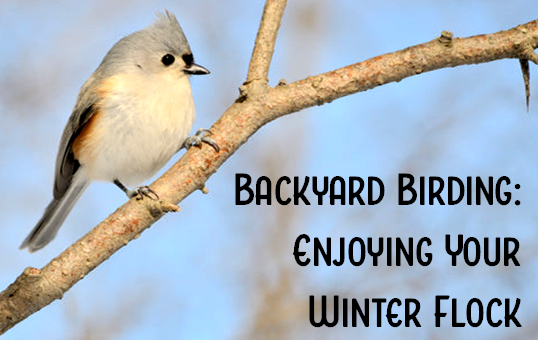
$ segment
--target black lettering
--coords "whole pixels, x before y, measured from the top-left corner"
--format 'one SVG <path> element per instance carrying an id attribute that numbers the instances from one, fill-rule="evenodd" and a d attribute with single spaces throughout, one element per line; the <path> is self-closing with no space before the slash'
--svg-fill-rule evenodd
<path id="1" fill-rule="evenodd" d="M 383 239 L 381 238 L 378 239 L 378 252 L 374 252 L 372 247 L 373 245 L 373 241 L 371 237 L 370 236 L 367 240 L 367 249 L 368 253 L 372 256 L 373 260 L 373 266 L 378 266 L 378 259 L 383 252 Z"/>
<path id="2" fill-rule="evenodd" d="M 519 248 L 519 241 L 515 238 L 505 238 L 504 241 L 504 265 L 507 266 L 510 259 L 511 259 L 515 266 L 520 266 L 519 262 L 515 256 Z M 514 243 L 514 248 L 511 252 L 509 251 L 510 245 L 510 243 Z"/>
<path id="3" fill-rule="evenodd" d="M 387 244 L 386 245 L 386 250 L 385 257 L 387 261 L 387 266 L 392 266 L 392 239 L 391 237 L 387 237 L 386 240 Z M 382 240 L 382 238 L 379 239 Z"/>
<path id="4" fill-rule="evenodd" d="M 287 205 L 291 202 L 291 198 L 289 196 L 286 200 L 282 200 L 281 191 L 281 186 L 284 181 L 288 184 L 292 183 L 291 182 L 290 178 L 286 176 L 282 176 L 284 177 L 279 178 L 276 183 L 275 193 L 276 201 L 281 205 Z"/>
<path id="5" fill-rule="evenodd" d="M 481 192 L 483 193 L 486 198 L 487 202 L 491 205 L 493 204 L 493 177 L 489 176 L 491 177 L 488 177 L 488 188 L 485 187 L 483 182 L 481 178 L 480 177 L 476 177 L 476 205 L 480 205 L 481 203 Z"/>
<path id="6" fill-rule="evenodd" d="M 450 239 L 451 237 L 448 233 L 445 237 L 445 248 L 448 255 L 452 256 L 452 266 L 456 266 L 457 260 L 457 256 L 461 254 L 463 249 L 463 235 L 458 235 L 458 246 L 456 250 L 457 251 L 452 251 L 450 245 Z"/>
<path id="7" fill-rule="evenodd" d="M 502 320 L 500 318 L 497 322 L 493 322 L 492 319 L 492 314 L 491 310 L 493 305 L 493 303 L 495 303 L 499 306 L 503 305 L 502 304 L 500 299 L 496 298 L 493 298 L 488 304 L 486 310 L 486 315 L 488 324 L 493 327 L 498 327 L 502 324 Z"/>
<path id="8" fill-rule="evenodd" d="M 473 186 L 472 183 L 472 177 L 468 176 L 467 179 L 467 205 L 472 205 L 472 196 L 473 198 L 472 191 Z"/>
<path id="9" fill-rule="evenodd" d="M 516 300 L 516 304 L 513 309 L 510 313 L 510 299 L 505 299 L 505 327 L 510 327 L 510 321 L 513 321 L 514 323 L 517 327 L 521 327 L 521 325 L 517 319 L 515 315 L 517 312 L 519 308 L 520 303 L 520 299 L 518 297 Z"/>
<path id="10" fill-rule="evenodd" d="M 413 238 L 409 238 L 408 241 L 408 248 L 407 250 L 405 245 L 404 245 L 402 240 L 398 237 L 397 239 L 396 237 L 396 246 L 395 244 L 396 252 L 396 266 L 400 266 L 401 264 L 401 257 L 403 253 L 404 255 L 408 265 L 411 266 L 413 265 Z"/>
<path id="11" fill-rule="evenodd" d="M 382 304 L 386 302 L 386 299 L 384 298 L 373 298 L 372 301 L 373 304 L 374 302 L 377 306 L 377 327 L 381 327 L 382 325 Z"/>
<path id="12" fill-rule="evenodd" d="M 452 327 L 465 327 L 465 323 L 463 322 L 458 322 L 457 319 L 457 300 L 458 299 L 454 298 L 452 300 Z"/>
<path id="13" fill-rule="evenodd" d="M 413 188 L 414 178 L 411 174 L 399 174 L 398 177 L 398 204 L 401 205 L 408 205 L 412 204 L 416 201 L 417 195 L 416 190 Z M 407 191 L 411 192 L 412 198 L 408 200 L 404 200 L 404 192 Z M 403 185 L 404 179 L 408 179 L 410 181 L 405 185 Z"/>
<path id="14" fill-rule="evenodd" d="M 318 189 L 318 181 L 317 176 L 313 176 L 313 187 L 312 189 L 314 193 L 318 196 L 318 205 L 322 205 L 323 203 L 323 196 L 328 193 L 329 188 L 328 181 L 328 177 L 326 176 L 323 177 L 323 188 L 320 192 Z"/>
<path id="15" fill-rule="evenodd" d="M 356 266 L 360 266 L 364 263 L 365 259 L 366 248 L 364 242 L 361 238 L 357 237 L 354 237 L 350 242 L 348 252 L 349 255 L 349 259 L 352 265 Z M 355 259 L 354 253 L 355 255 L 354 247 L 356 242 L 360 243 L 360 248 L 361 256 L 358 262 Z"/>
<path id="16" fill-rule="evenodd" d="M 460 179 L 456 177 L 452 176 L 448 177 L 448 184 L 447 182 L 448 190 L 448 205 L 455 205 L 461 202 L 464 196 L 465 192 L 465 188 L 463 183 Z M 459 196 L 455 199 L 453 199 L 453 183 L 455 182 L 458 184 L 459 188 Z"/>
<path id="17" fill-rule="evenodd" d="M 357 300 L 356 299 L 352 299 L 352 323 L 353 327 L 356 327 L 357 323 L 357 311 L 359 315 L 361 319 L 361 320 L 365 327 L 369 327 L 369 299 L 365 299 L 365 303 L 364 312 L 362 310 Z"/>
<path id="18" fill-rule="evenodd" d="M 425 241 L 428 247 L 429 246 L 433 243 L 431 241 L 428 237 L 424 237 L 419 240 L 419 241 L 417 245 L 417 261 L 423 266 L 428 266 L 432 261 L 432 254 L 428 252 L 429 253 L 424 253 L 424 254 L 427 259 L 426 261 L 423 260 L 422 251 L 422 245 Z"/>
<path id="19" fill-rule="evenodd" d="M 482 303 L 479 299 L 475 298 L 472 298 L 468 303 L 466 312 L 467 320 L 470 326 L 472 327 L 476 327 L 480 326 L 483 320 L 483 315 L 484 311 Z M 477 305 L 478 307 L 478 319 L 476 322 L 472 320 L 472 307 L 473 303 Z"/>
<path id="20" fill-rule="evenodd" d="M 505 176 L 501 176 L 498 180 L 496 184 L 496 199 L 500 205 L 508 205 L 511 199 L 511 193 L 507 191 L 503 193 L 506 198 L 504 199 L 501 198 L 501 187 L 503 182 L 507 182 L 506 183 L 508 186 L 511 182 L 509 178 Z"/>
<path id="21" fill-rule="evenodd" d="M 441 312 L 441 300 L 448 300 L 450 297 L 447 295 L 441 295 L 439 296 L 435 296 L 435 314 L 434 312 L 435 318 L 435 326 L 437 327 L 441 327 L 441 318 L 446 317 L 447 313 L 445 312 Z"/>
<path id="22" fill-rule="evenodd" d="M 330 186 L 330 205 L 334 205 L 336 200 L 340 200 L 340 205 L 345 205 L 346 200 L 345 191 L 345 182 L 343 178 L 339 176 L 336 176 L 331 179 Z M 337 186 L 336 182 L 340 182 L 340 187 L 339 194 L 336 193 L 336 191 L 335 187 Z"/>
<path id="23" fill-rule="evenodd" d="M 331 238 L 329 237 L 327 238 L 326 243 L 326 252 L 323 247 L 323 246 L 317 237 L 315 237 L 314 240 L 314 266 L 319 266 L 319 256 L 320 252 L 327 266 L 331 266 Z"/>
<path id="24" fill-rule="evenodd" d="M 420 205 L 424 205 L 425 203 L 425 180 L 424 176 L 420 176 L 419 181 L 419 199 Z"/>
<path id="25" fill-rule="evenodd" d="M 347 298 L 343 298 L 342 309 L 342 315 L 343 323 L 343 327 L 348 327 L 348 300 Z"/>
<path id="26" fill-rule="evenodd" d="M 354 205 L 354 198 L 356 198 L 361 206 L 366 204 L 364 202 L 360 195 L 364 188 L 364 180 L 360 177 L 350 177 L 349 180 L 349 195 L 350 195 L 349 199 L 349 203 L 350 205 Z M 355 181 L 359 181 L 359 188 L 356 192 L 354 189 L 355 189 L 354 184 Z"/>
<path id="27" fill-rule="evenodd" d="M 261 176 L 256 182 L 256 205 L 260 205 L 262 199 L 266 199 L 267 201 L 267 205 L 271 205 L 271 182 L 269 178 L 265 176 Z M 262 183 L 266 183 L 266 194 L 261 194 L 262 188 L 261 190 Z"/>
<path id="28" fill-rule="evenodd" d="M 345 256 L 345 241 L 344 237 L 341 237 L 340 240 L 340 261 L 334 260 L 333 259 L 333 263 L 337 266 L 341 266 L 344 262 Z"/>
<path id="29" fill-rule="evenodd" d="M 368 204 L 371 205 L 375 205 L 381 202 L 384 197 L 385 191 L 383 182 L 379 179 L 379 178 L 371 176 L 373 177 L 368 177 Z M 375 182 L 378 184 L 379 188 L 379 195 L 377 199 L 375 201 L 373 198 L 373 183 Z"/>
<path id="30" fill-rule="evenodd" d="M 397 298 L 395 298 L 390 300 L 387 306 L 387 313 L 386 315 L 389 325 L 393 327 L 399 327 L 402 322 L 403 321 L 399 319 L 395 322 L 392 320 L 398 318 L 398 314 L 396 313 L 392 313 L 392 307 L 395 302 L 397 306 L 401 306 L 401 300 Z"/>
<path id="31" fill-rule="evenodd" d="M 411 321 L 413 321 L 416 327 L 421 327 L 421 325 L 417 318 L 417 316 L 420 310 L 420 303 L 417 299 L 409 298 L 410 299 L 405 299 L 405 327 L 409 327 Z M 415 307 L 412 313 L 409 313 L 411 302 Z"/>
<path id="32" fill-rule="evenodd" d="M 467 239 L 466 240 L 464 244 L 464 250 L 463 254 L 464 260 L 469 266 L 476 266 L 480 260 L 480 245 L 479 241 L 475 238 L 471 237 Z M 472 241 L 473 242 L 475 246 L 475 252 L 474 257 L 475 255 L 474 261 L 471 261 L 469 258 L 470 249 L 469 251 L 469 245 Z M 459 237 L 458 240 L 459 242 Z"/>
<path id="33" fill-rule="evenodd" d="M 301 189 L 298 192 L 299 184 L 299 179 L 296 175 L 294 178 L 294 195 L 293 193 L 294 201 L 294 205 L 298 205 L 299 203 L 299 199 L 301 199 L 305 205 L 310 205 L 309 201 L 304 194 L 308 186 L 309 181 L 309 177 L 307 176 L 305 177 L 305 181 Z"/>
<path id="34" fill-rule="evenodd" d="M 485 263 L 489 266 L 495 266 L 499 264 L 500 263 L 501 251 L 500 252 L 501 244 L 500 239 L 499 237 L 495 238 L 495 247 L 494 251 L 495 253 L 495 257 L 493 261 L 491 261 L 490 256 L 490 245 L 489 238 L 485 237 L 487 238 L 484 238 L 484 259 Z"/>
<path id="35" fill-rule="evenodd" d="M 238 205 L 245 205 L 249 204 L 253 201 L 254 197 L 254 193 L 250 187 L 249 187 L 251 183 L 251 178 L 248 174 L 236 173 L 235 180 L 236 187 L 235 194 L 235 204 Z M 248 194 L 248 198 L 245 200 L 241 200 L 240 195 L 241 190 L 242 191 L 246 191 Z M 246 183 L 242 185 L 239 184 L 241 179 L 246 179 Z"/>
<path id="36" fill-rule="evenodd" d="M 433 205 L 434 203 L 434 199 L 436 198 L 440 205 L 445 205 L 445 204 L 441 196 L 441 194 L 444 188 L 444 182 L 442 178 L 435 176 L 431 176 L 433 177 L 429 177 L 429 205 Z M 435 182 L 439 182 L 439 188 L 436 190 L 434 190 Z"/>
<path id="37" fill-rule="evenodd" d="M 295 242 L 293 255 L 298 265 L 302 266 L 306 266 L 310 263 L 310 259 L 308 257 L 305 261 L 301 260 L 301 257 L 305 255 L 307 253 L 299 251 L 300 243 L 303 239 L 304 239 L 306 243 L 310 243 L 310 238 L 307 234 L 302 234 L 297 237 L 297 238 Z"/>
<path id="38" fill-rule="evenodd" d="M 334 317 L 332 322 L 327 321 L 327 305 L 326 296 L 322 296 L 321 301 L 322 299 L 321 306 L 321 318 L 319 322 L 316 322 L 315 317 L 315 303 L 314 296 L 311 295 L 309 298 L 309 319 L 312 326 L 317 327 L 325 326 L 330 327 L 334 327 L 338 323 L 339 315 L 339 309 L 338 307 L 339 303 L 339 299 L 338 295 L 334 296 L 334 306 L 333 304 Z"/>

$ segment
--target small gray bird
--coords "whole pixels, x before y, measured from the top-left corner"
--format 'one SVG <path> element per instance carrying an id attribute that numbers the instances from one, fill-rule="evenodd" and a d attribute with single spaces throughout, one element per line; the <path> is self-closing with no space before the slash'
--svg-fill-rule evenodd
<path id="1" fill-rule="evenodd" d="M 218 153 L 218 146 L 210 139 L 202 134 L 208 130 L 199 129 L 194 136 L 187 138 L 195 119 L 195 109 L 188 75 L 209 74 L 207 69 L 194 63 L 193 55 L 186 38 L 176 18 L 172 13 L 166 11 L 157 15 L 157 20 L 148 27 L 124 37 L 112 47 L 96 70 L 82 86 L 72 113 L 63 132 L 56 161 L 53 199 L 47 207 L 43 216 L 21 245 L 20 249 L 27 248 L 31 252 L 41 249 L 52 240 L 76 202 L 92 180 L 113 182 L 126 193 L 129 198 L 138 195 L 157 197 L 146 185 L 129 191 L 126 186 L 137 185 L 154 175 L 181 148 L 204 142 L 209 143 Z"/>

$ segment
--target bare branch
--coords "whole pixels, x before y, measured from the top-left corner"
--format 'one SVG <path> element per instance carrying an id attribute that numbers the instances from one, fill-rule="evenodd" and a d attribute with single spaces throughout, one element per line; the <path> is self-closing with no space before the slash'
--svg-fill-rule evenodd
<path id="1" fill-rule="evenodd" d="M 250 83 L 253 81 L 260 80 L 268 84 L 268 74 L 270 65 L 274 50 L 276 40 L 282 17 L 286 6 L 287 0 L 267 0 L 264 9 L 261 21 L 253 51 L 249 67 L 246 83 Z"/>
<path id="2" fill-rule="evenodd" d="M 307 78 L 285 86 L 277 87 L 269 93 L 273 95 L 281 96 L 280 100 L 273 99 L 286 107 L 281 114 L 288 114 L 315 105 L 320 105 L 350 94 L 365 91 L 392 82 L 397 82 L 414 75 L 442 68 L 483 63 L 507 58 L 520 59 L 528 59 L 528 48 L 534 49 L 538 47 L 538 19 L 508 30 L 486 35 L 478 35 L 473 37 L 452 39 L 450 32 L 445 31 L 439 38 L 429 42 L 372 58 L 365 61 L 319 75 Z M 286 101 L 285 98 L 294 98 Z"/>
<path id="3" fill-rule="evenodd" d="M 288 85 L 282 84 L 274 88 L 260 87 L 232 105 L 211 128 L 213 140 L 219 144 L 221 152 L 217 153 L 210 147 L 191 148 L 176 164 L 150 186 L 164 202 L 178 203 L 195 190 L 203 190 L 209 177 L 252 135 L 265 124 L 281 116 L 315 105 L 320 105 L 344 96 L 435 69 L 487 62 L 505 58 L 526 59 L 524 49 L 538 47 L 538 19 L 507 31 L 467 38 L 452 39 L 451 34 L 444 32 L 442 36 L 430 42 L 380 56 L 330 72 L 298 81 Z M 64 293 L 92 270 L 162 217 L 167 209 L 154 207 L 146 200 L 131 199 L 86 235 L 41 269 L 27 268 L 21 276 L 0 295 L 0 335 L 33 313 L 55 300 L 61 298 Z M 257 44 L 269 44 L 264 53 L 254 51 L 254 55 L 261 54 L 251 62 L 252 75 L 249 79 L 259 79 L 253 65 L 263 65 L 262 77 L 266 77 L 274 40 L 259 37 Z M 269 0 L 265 8 L 283 8 L 285 1 Z M 273 19 L 270 26 L 276 31 L 279 20 Z"/>

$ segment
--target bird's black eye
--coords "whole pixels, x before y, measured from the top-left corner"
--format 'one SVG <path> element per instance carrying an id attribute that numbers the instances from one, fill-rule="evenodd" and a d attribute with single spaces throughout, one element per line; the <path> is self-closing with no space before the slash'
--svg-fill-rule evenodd
<path id="1" fill-rule="evenodd" d="M 174 56 L 170 54 L 167 54 L 162 57 L 161 62 L 166 66 L 168 66 L 174 63 L 175 59 L 175 57 Z"/>

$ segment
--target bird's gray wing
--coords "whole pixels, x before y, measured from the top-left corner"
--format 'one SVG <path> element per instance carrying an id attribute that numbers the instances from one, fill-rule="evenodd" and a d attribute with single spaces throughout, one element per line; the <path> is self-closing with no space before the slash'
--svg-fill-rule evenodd
<path id="1" fill-rule="evenodd" d="M 56 161 L 55 178 L 53 193 L 55 199 L 60 199 L 66 192 L 70 186 L 74 175 L 77 171 L 80 165 L 77 159 L 75 159 L 72 148 L 74 141 L 84 127 L 95 114 L 97 111 L 97 106 L 99 98 L 98 93 L 93 86 L 96 82 L 94 76 L 91 76 L 82 87 L 77 99 L 77 102 L 63 132 Z"/>

